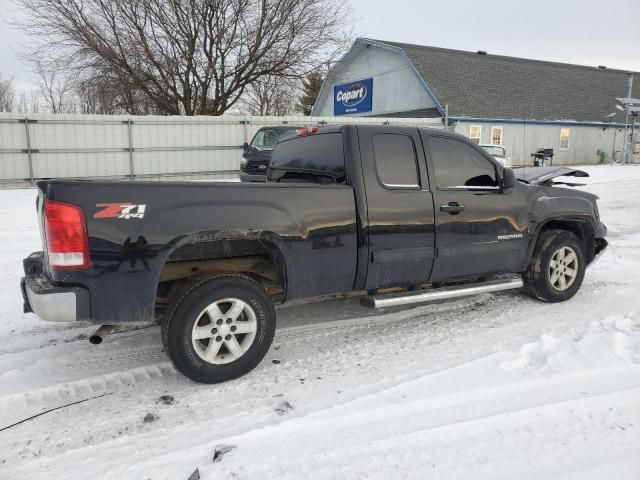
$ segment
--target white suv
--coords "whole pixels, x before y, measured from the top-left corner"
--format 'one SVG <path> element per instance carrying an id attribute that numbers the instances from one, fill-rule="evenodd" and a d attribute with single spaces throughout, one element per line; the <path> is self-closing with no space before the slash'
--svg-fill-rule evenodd
<path id="1" fill-rule="evenodd" d="M 510 157 L 507 157 L 506 150 L 503 146 L 487 144 L 482 144 L 478 146 L 480 146 L 491 155 L 499 162 L 505 167 L 512 168 L 512 163 Z"/>

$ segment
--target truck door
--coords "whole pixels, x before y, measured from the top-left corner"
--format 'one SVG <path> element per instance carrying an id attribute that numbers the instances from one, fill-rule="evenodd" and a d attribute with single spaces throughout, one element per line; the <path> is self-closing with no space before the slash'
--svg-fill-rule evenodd
<path id="1" fill-rule="evenodd" d="M 421 131 L 427 153 L 430 179 L 434 197 L 436 225 L 436 242 L 437 250 L 431 282 L 490 274 L 515 272 L 522 258 L 528 223 L 527 204 L 523 194 L 518 188 L 506 193 L 500 188 L 497 164 L 478 147 L 460 138 Z"/>
<path id="2" fill-rule="evenodd" d="M 434 261 L 434 220 L 433 199 L 428 187 L 428 181 L 424 158 L 424 152 L 417 128 L 395 128 L 372 126 L 357 126 L 367 206 L 368 262 L 365 288 L 370 289 L 388 286 L 411 285 L 428 281 Z"/>

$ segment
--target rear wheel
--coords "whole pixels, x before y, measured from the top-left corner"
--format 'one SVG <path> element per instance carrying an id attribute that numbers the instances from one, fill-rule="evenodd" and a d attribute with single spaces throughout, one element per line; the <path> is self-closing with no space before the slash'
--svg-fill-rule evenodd
<path id="1" fill-rule="evenodd" d="M 584 276 L 586 264 L 584 255 L 582 242 L 573 233 L 562 230 L 548 230 L 541 233 L 537 243 L 529 266 L 523 277 L 526 289 L 531 296 L 540 300 L 548 302 L 558 302 L 570 299 L 574 296 L 581 286 Z"/>
<path id="2" fill-rule="evenodd" d="M 275 310 L 271 300 L 261 285 L 247 277 L 239 275 L 226 275 L 193 281 L 171 304 L 163 321 L 162 328 L 163 344 L 168 355 L 177 369 L 190 379 L 203 383 L 215 383 L 239 377 L 247 373 L 260 363 L 270 347 L 275 331 Z"/>

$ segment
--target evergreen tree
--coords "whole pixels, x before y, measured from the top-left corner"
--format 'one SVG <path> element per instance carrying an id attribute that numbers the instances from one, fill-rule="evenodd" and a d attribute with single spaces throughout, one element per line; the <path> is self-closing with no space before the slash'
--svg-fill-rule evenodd
<path id="1" fill-rule="evenodd" d="M 307 116 L 311 115 L 311 111 L 320 92 L 324 79 L 323 75 L 319 71 L 315 71 L 308 74 L 302 83 L 302 94 L 299 99 L 298 107 L 303 114 Z"/>

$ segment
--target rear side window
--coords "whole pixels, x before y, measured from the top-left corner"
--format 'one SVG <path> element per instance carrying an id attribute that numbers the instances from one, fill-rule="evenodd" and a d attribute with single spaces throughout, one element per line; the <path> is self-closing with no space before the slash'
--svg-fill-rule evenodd
<path id="1" fill-rule="evenodd" d="M 494 164 L 468 145 L 457 140 L 441 137 L 430 137 L 429 142 L 430 151 L 435 173 L 437 189 L 499 189 Z"/>
<path id="2" fill-rule="evenodd" d="M 346 183 L 346 176 L 342 137 L 342 133 L 328 133 L 326 134 L 314 134 L 299 137 L 278 143 L 274 150 L 269 171 L 269 180 L 278 182 L 291 181 L 302 181 L 318 183 Z"/>
<path id="3" fill-rule="evenodd" d="M 373 148 L 375 160 L 375 164 L 378 177 L 383 185 L 388 188 L 419 188 L 418 175 L 415 150 L 413 141 L 409 136 L 401 134 L 388 134 L 376 134 L 373 138 Z"/>

